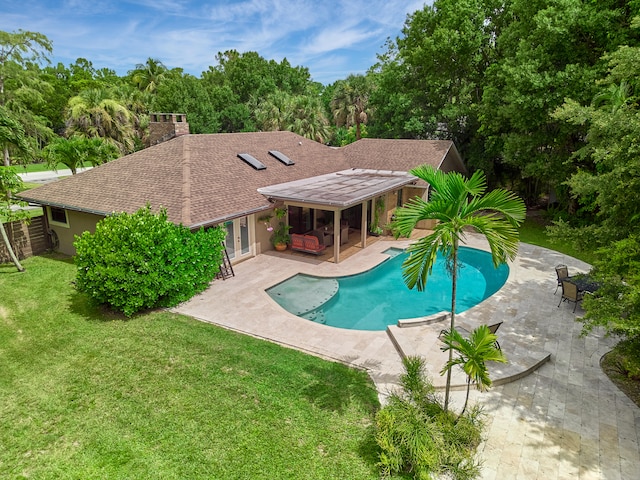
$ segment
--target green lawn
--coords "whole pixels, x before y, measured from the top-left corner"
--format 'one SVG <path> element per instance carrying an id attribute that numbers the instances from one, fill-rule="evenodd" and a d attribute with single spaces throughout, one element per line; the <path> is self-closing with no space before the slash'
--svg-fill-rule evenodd
<path id="1" fill-rule="evenodd" d="M 520 241 L 522 242 L 540 246 L 558 251 L 591 264 L 596 260 L 597 256 L 595 251 L 586 249 L 577 249 L 572 244 L 565 242 L 555 242 L 550 240 L 545 233 L 545 227 L 546 223 L 543 219 L 536 217 L 528 217 L 520 229 Z"/>
<path id="2" fill-rule="evenodd" d="M 15 169 L 17 173 L 27 173 L 40 172 L 52 170 L 47 163 L 32 163 L 34 164 L 20 165 L 14 165 Z M 63 169 L 67 169 L 68 167 L 61 163 L 56 167 L 60 170 Z M 91 162 L 85 162 L 84 166 L 88 167 L 91 166 Z"/>
<path id="3" fill-rule="evenodd" d="M 125 320 L 95 309 L 73 288 L 74 266 L 64 257 L 33 257 L 22 262 L 28 270 L 20 275 L 11 265 L 0 265 L 0 478 L 207 479 L 377 479 L 375 442 L 372 437 L 373 416 L 378 406 L 375 388 L 365 373 L 171 313 L 153 312 Z"/>

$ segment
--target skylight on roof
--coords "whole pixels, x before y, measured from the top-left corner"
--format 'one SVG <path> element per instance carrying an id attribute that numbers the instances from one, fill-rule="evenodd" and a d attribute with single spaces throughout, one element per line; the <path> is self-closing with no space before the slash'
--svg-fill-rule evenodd
<path id="1" fill-rule="evenodd" d="M 250 166 L 257 170 L 263 170 L 267 168 L 264 164 L 251 155 L 246 153 L 241 153 L 237 155 L 237 156 Z"/>
<path id="2" fill-rule="evenodd" d="M 278 151 L 273 150 L 269 150 L 269 154 L 274 157 L 285 165 L 288 166 L 293 165 L 296 163 L 293 161 L 288 157 L 284 154 Z"/>

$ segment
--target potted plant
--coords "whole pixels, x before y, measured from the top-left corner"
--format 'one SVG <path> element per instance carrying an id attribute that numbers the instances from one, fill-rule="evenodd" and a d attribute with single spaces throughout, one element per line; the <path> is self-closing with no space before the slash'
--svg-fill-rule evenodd
<path id="1" fill-rule="evenodd" d="M 292 227 L 290 225 L 286 225 L 284 218 L 287 212 L 287 208 L 275 208 L 274 213 L 275 217 L 279 220 L 278 225 L 274 228 L 273 233 L 271 237 L 271 241 L 273 245 L 276 250 L 281 251 L 285 250 L 290 242 L 289 232 Z"/>

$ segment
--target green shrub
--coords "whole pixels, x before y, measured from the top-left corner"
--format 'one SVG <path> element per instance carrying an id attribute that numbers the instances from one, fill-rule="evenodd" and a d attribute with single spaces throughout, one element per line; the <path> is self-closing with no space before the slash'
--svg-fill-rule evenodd
<path id="1" fill-rule="evenodd" d="M 220 269 L 225 231 L 220 227 L 213 228 L 192 233 L 188 228 L 167 221 L 166 209 L 154 214 L 148 205 L 133 214 L 122 213 L 111 215 L 98 222 L 95 233 L 86 232 L 75 238 L 77 274 L 76 286 L 79 291 L 86 293 L 99 304 L 106 304 L 128 316 L 143 309 L 174 306 L 204 290 Z"/>
<path id="2" fill-rule="evenodd" d="M 619 344 L 615 347 L 620 359 L 620 368 L 623 374 L 630 379 L 636 380 L 640 380 L 640 340 L 637 337 L 633 340 L 624 340 L 618 343 Z"/>
<path id="3" fill-rule="evenodd" d="M 417 357 L 411 357 L 404 360 L 405 373 L 401 379 L 401 391 L 391 395 L 387 405 L 379 411 L 376 417 L 376 440 L 380 449 L 380 459 L 379 463 L 383 476 L 388 477 L 395 474 L 410 474 L 416 479 L 428 479 L 442 475 L 457 479 L 473 479 L 479 474 L 479 465 L 475 458 L 475 450 L 481 440 L 482 424 L 479 410 L 474 407 L 467 413 L 458 417 L 452 412 L 445 412 L 432 384 L 424 375 L 424 361 Z"/>

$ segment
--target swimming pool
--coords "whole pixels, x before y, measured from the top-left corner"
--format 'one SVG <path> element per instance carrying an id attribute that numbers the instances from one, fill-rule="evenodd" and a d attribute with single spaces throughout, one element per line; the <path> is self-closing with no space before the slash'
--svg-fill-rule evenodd
<path id="1" fill-rule="evenodd" d="M 399 319 L 421 317 L 444 311 L 450 311 L 452 279 L 446 270 L 444 259 L 439 256 L 428 279 L 425 291 L 410 290 L 402 278 L 402 264 L 407 255 L 403 250 L 392 248 L 384 252 L 391 257 L 369 271 L 352 276 L 329 278 L 298 274 L 266 290 L 269 295 L 282 307 L 293 314 L 312 321 L 341 328 L 363 330 L 384 330 L 389 325 L 396 324 Z M 506 264 L 496 269 L 492 264 L 491 253 L 467 247 L 459 247 L 459 269 L 455 312 L 460 313 L 476 305 L 499 290 L 506 281 L 510 269 Z"/>

